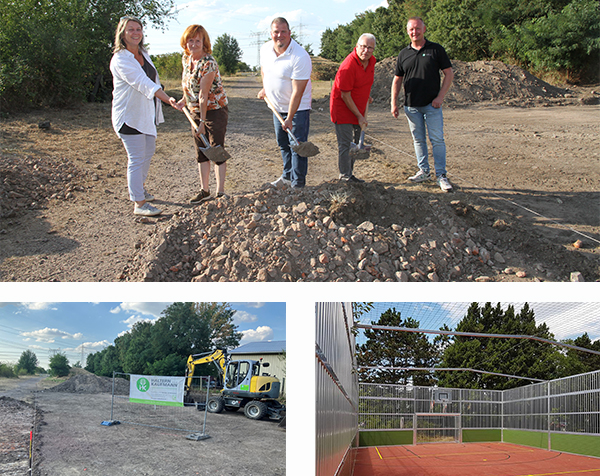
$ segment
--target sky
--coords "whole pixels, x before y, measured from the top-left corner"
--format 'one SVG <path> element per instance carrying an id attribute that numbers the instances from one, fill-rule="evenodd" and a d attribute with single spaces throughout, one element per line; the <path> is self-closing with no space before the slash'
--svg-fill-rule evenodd
<path id="1" fill-rule="evenodd" d="M 9 362 L 16 363 L 23 351 L 30 350 L 35 353 L 41 366 L 47 369 L 49 358 L 52 352 L 58 350 L 65 353 L 71 365 L 81 360 L 83 349 L 85 363 L 88 354 L 99 351 L 114 343 L 115 338 L 131 329 L 134 324 L 142 320 L 156 321 L 163 311 L 170 303 L 103 302 L 38 302 L 34 303 L 0 303 L 0 362 Z M 236 311 L 233 319 L 238 331 L 243 333 L 241 344 L 259 341 L 286 341 L 286 303 L 247 302 L 245 303 L 229 303 L 231 308 Z"/>
<path id="2" fill-rule="evenodd" d="M 573 339 L 587 333 L 592 341 L 600 338 L 600 303 L 588 302 L 534 302 L 527 303 L 534 313 L 537 326 L 544 322 L 557 340 Z M 380 315 L 388 309 L 393 308 L 400 312 L 402 318 L 411 317 L 419 322 L 419 329 L 438 330 L 445 324 L 453 330 L 466 314 L 471 302 L 376 302 L 372 312 L 361 317 L 360 322 L 367 324 L 378 321 Z M 501 302 L 503 310 L 512 305 L 517 313 L 523 308 L 524 302 Z M 362 345 L 365 341 L 362 331 L 356 341 Z M 494 307 L 500 301 L 490 301 Z M 486 301 L 481 301 L 478 306 L 482 307 Z"/>
<path id="3" fill-rule="evenodd" d="M 359 14 L 369 10 L 374 11 L 379 7 L 387 7 L 387 0 L 372 0 L 368 3 L 357 0 L 307 0 L 290 4 L 289 8 L 280 2 L 249 0 L 230 0 L 226 2 L 214 0 L 174 0 L 179 11 L 176 19 L 167 22 L 165 32 L 147 25 L 144 31 L 145 41 L 149 46 L 149 54 L 158 54 L 181 52 L 180 38 L 186 27 L 192 24 L 200 24 L 206 29 L 213 45 L 215 40 L 225 33 L 236 39 L 243 52 L 242 61 L 252 67 L 259 64 L 258 51 L 259 45 L 270 39 L 269 34 L 270 24 L 273 19 L 280 16 L 286 18 L 292 30 L 303 45 L 311 44 L 312 51 L 317 55 L 320 51 L 321 34 L 328 28 L 333 29 L 340 25 L 349 23 Z"/>

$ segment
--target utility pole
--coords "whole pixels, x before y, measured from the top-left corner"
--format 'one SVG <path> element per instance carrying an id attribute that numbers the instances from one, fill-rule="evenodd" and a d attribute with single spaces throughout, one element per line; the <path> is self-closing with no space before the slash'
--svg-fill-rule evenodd
<path id="1" fill-rule="evenodd" d="M 303 43 L 303 39 L 305 35 L 303 33 L 303 27 L 305 26 L 307 26 L 302 23 L 301 23 L 297 25 L 298 30 L 297 37 L 299 43 Z"/>
<path id="2" fill-rule="evenodd" d="M 255 37 L 255 41 L 251 42 L 251 46 L 256 46 L 257 48 L 257 56 L 256 65 L 259 66 L 260 64 L 260 51 L 261 47 L 264 42 L 260 38 L 265 34 L 265 30 L 261 32 L 251 32 L 250 35 L 251 37 Z"/>

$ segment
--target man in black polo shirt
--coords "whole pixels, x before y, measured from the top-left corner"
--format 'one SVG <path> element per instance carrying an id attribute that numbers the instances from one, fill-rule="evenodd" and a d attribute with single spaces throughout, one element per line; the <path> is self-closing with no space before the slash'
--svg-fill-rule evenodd
<path id="1" fill-rule="evenodd" d="M 426 40 L 424 36 L 426 28 L 422 19 L 418 17 L 408 19 L 407 30 L 411 43 L 399 53 L 391 93 L 391 113 L 397 119 L 399 115 L 399 108 L 396 100 L 403 84 L 405 95 L 404 109 L 412 135 L 419 169 L 409 180 L 416 183 L 426 181 L 431 178 L 428 156 L 426 132 L 431 142 L 437 182 L 442 190 L 448 192 L 452 191 L 452 187 L 446 176 L 446 148 L 443 135 L 442 103 L 453 79 L 452 65 L 445 50 L 441 45 Z M 440 88 L 440 69 L 445 74 Z"/>

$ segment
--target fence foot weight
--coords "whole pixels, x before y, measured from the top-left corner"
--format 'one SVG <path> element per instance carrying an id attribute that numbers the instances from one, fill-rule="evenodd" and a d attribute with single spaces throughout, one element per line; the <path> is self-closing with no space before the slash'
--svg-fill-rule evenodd
<path id="1" fill-rule="evenodd" d="M 210 438 L 210 436 L 205 434 L 199 433 L 194 433 L 187 436 L 186 439 L 191 440 L 198 441 Z"/>
<path id="2" fill-rule="evenodd" d="M 101 425 L 106 426 L 111 426 L 120 424 L 122 422 L 115 420 L 109 420 L 107 421 L 103 421 L 101 424 Z"/>

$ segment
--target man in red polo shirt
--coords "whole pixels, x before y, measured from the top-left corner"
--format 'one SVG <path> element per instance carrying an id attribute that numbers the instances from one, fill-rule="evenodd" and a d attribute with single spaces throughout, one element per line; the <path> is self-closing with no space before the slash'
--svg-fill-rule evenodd
<path id="1" fill-rule="evenodd" d="M 370 94 L 374 79 L 374 67 L 377 59 L 372 55 L 376 44 L 375 36 L 366 32 L 358 39 L 356 47 L 344 60 L 340 66 L 336 75 L 331 94 L 330 105 L 330 115 L 335 127 L 338 144 L 338 162 L 341 181 L 360 183 L 365 181 L 353 176 L 354 159 L 350 153 L 350 148 L 352 141 L 358 142 L 361 129 L 367 127 L 367 121 L 364 116 L 368 102 L 373 102 Z"/>

